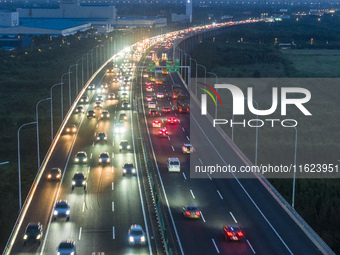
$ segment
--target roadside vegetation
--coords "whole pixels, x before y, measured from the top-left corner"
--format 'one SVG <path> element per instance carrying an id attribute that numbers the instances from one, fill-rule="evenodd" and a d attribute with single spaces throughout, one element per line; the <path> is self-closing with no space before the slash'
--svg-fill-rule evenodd
<path id="1" fill-rule="evenodd" d="M 337 15 L 324 15 L 319 21 L 317 17 L 306 16 L 297 20 L 292 15 L 291 20 L 273 23 L 260 23 L 228 29 L 222 34 L 213 38 L 208 38 L 198 45 L 190 55 L 199 63 L 204 65 L 208 71 L 217 74 L 219 81 L 227 80 L 231 84 L 235 78 L 257 78 L 260 82 L 265 80 L 260 78 L 340 78 L 340 27 Z M 291 86 L 299 86 L 309 89 L 312 95 L 312 100 L 308 103 L 308 107 L 312 113 L 313 117 L 302 117 L 298 110 L 292 112 L 292 117 L 299 120 L 298 133 L 297 164 L 323 163 L 338 164 L 340 147 L 339 143 L 340 135 L 338 131 L 340 127 L 338 119 L 340 112 L 338 96 L 340 93 L 339 80 L 327 81 L 311 79 L 311 84 L 305 83 L 301 86 L 301 80 L 291 79 Z M 340 181 L 337 177 L 333 179 L 296 179 L 295 209 L 336 253 L 340 252 L 340 236 L 339 232 L 340 224 Z M 258 164 L 284 165 L 293 164 L 294 152 L 295 130 L 291 129 L 263 127 L 259 129 L 258 158 Z M 236 127 L 234 131 L 234 141 L 253 163 L 254 162 L 255 144 L 255 128 L 244 128 Z M 277 179 L 269 180 L 290 204 L 292 200 L 292 179 Z M 271 95 L 271 87 L 264 85 L 257 85 L 253 83 L 255 93 L 254 98 L 259 104 L 259 109 L 268 109 L 271 103 L 264 100 L 262 95 Z M 219 110 L 220 118 L 231 118 L 231 109 L 224 108 Z M 283 49 L 279 48 L 280 43 L 293 43 L 292 49 Z M 230 137 L 232 128 L 221 126 Z M 246 112 L 245 119 L 254 119 L 257 117 Z M 199 77 L 204 77 L 204 70 L 199 70 Z M 212 114 L 214 110 L 212 106 L 209 110 Z M 272 117 L 283 118 L 278 115 Z M 274 84 L 279 87 L 284 85 Z M 224 97 L 229 97 L 220 92 Z M 195 73 L 194 67 L 191 73 Z"/>

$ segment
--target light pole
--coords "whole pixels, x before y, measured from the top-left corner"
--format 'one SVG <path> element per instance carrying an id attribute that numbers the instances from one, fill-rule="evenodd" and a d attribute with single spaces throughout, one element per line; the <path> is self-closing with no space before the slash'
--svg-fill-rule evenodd
<path id="1" fill-rule="evenodd" d="M 36 122 L 28 122 L 30 123 L 26 123 L 20 126 L 17 132 L 18 148 L 18 168 L 19 184 L 19 213 L 21 210 L 22 203 L 21 200 L 21 170 L 20 153 L 20 130 L 25 126 L 33 124 L 36 124 Z"/>
<path id="2" fill-rule="evenodd" d="M 83 64 L 83 63 L 82 59 L 80 59 L 76 61 L 76 95 L 78 95 L 78 86 L 79 88 L 78 81 L 78 62 L 81 61 L 82 61 L 82 66 Z M 82 84 L 83 82 L 83 73 L 82 74 Z M 82 67 L 82 72 L 83 72 L 83 68 Z"/>
<path id="3" fill-rule="evenodd" d="M 294 159 L 294 168 L 293 179 L 292 196 L 292 206 L 294 209 L 295 201 L 295 190 L 296 174 L 296 162 L 297 146 L 297 129 L 295 125 L 290 122 L 286 121 L 284 122 L 287 123 L 293 127 L 294 127 L 295 131 L 295 144 L 294 148 L 295 146 Z"/>
<path id="4" fill-rule="evenodd" d="M 63 112 L 63 77 L 69 73 L 64 73 L 61 77 L 61 83 L 60 81 L 61 85 L 61 122 L 62 122 L 64 117 Z"/>
<path id="5" fill-rule="evenodd" d="M 198 64 L 196 65 L 199 66 L 200 66 L 204 68 L 205 72 L 205 77 L 204 82 L 206 85 L 206 70 L 205 66 Z"/>
<path id="6" fill-rule="evenodd" d="M 256 167 L 257 165 L 257 156 L 258 140 L 258 115 L 257 113 L 257 117 L 256 124 L 257 122 L 256 131 L 256 135 L 255 150 L 255 161 L 254 163 Z M 252 100 L 256 105 L 256 109 L 259 109 L 258 104 L 253 98 Z M 246 98 L 244 99 L 248 100 L 250 99 Z"/>
<path id="7" fill-rule="evenodd" d="M 38 111 L 38 107 L 40 103 L 44 101 L 51 100 L 51 97 L 47 98 L 46 98 L 39 101 L 38 102 L 36 105 L 36 118 L 37 134 L 37 150 L 38 166 L 38 172 L 40 168 L 40 156 L 39 135 L 39 128 Z"/>
<path id="8" fill-rule="evenodd" d="M 70 71 L 73 66 L 76 66 L 76 64 L 72 65 L 71 65 L 68 70 L 68 75 L 69 73 L 68 77 L 69 81 L 69 108 L 71 108 L 72 101 L 71 96 L 71 82 L 70 75 L 72 72 Z"/>
<path id="9" fill-rule="evenodd" d="M 51 105 L 51 143 L 53 140 L 53 102 L 52 91 L 55 86 L 61 85 L 64 83 L 57 83 L 59 84 L 55 84 L 51 87 L 50 91 Z M 62 98 L 62 95 L 61 96 Z"/>
<path id="10" fill-rule="evenodd" d="M 84 58 L 84 56 L 87 56 L 87 78 L 88 76 L 88 52 L 86 55 L 85 53 L 82 57 L 82 61 Z M 84 82 L 83 71 L 83 60 L 82 62 L 82 88 L 84 86 Z"/>
<path id="11" fill-rule="evenodd" d="M 92 73 L 90 74 L 93 74 L 93 68 L 94 70 L 93 63 L 93 52 L 94 48 L 93 48 L 90 50 L 91 54 L 91 59 Z"/>
<path id="12" fill-rule="evenodd" d="M 211 72 L 207 72 L 207 73 L 215 76 L 216 78 L 216 83 L 214 84 L 218 84 L 218 78 L 216 74 Z M 216 104 L 215 109 L 215 119 L 217 119 L 217 108 L 218 104 Z M 217 103 L 217 95 L 215 95 L 215 100 Z M 216 87 L 216 93 L 218 89 Z"/>

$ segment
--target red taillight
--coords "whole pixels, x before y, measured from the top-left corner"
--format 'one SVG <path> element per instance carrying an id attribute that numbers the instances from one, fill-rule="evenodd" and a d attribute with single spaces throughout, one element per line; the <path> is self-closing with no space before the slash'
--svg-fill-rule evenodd
<path id="1" fill-rule="evenodd" d="M 192 214 L 188 211 L 186 211 L 186 215 L 189 216 Z"/>
<path id="2" fill-rule="evenodd" d="M 197 216 L 200 216 L 200 212 L 198 210 L 196 213 Z"/>
<path id="3" fill-rule="evenodd" d="M 170 122 L 172 120 L 168 119 L 167 122 Z"/>
<path id="4" fill-rule="evenodd" d="M 180 107 L 179 111 L 182 112 L 182 109 Z"/>
<path id="5" fill-rule="evenodd" d="M 189 109 L 186 110 L 189 111 Z"/>
<path id="6" fill-rule="evenodd" d="M 162 131 L 159 131 L 160 136 L 162 133 Z"/>
<path id="7" fill-rule="evenodd" d="M 243 233 L 240 231 L 236 234 L 240 237 L 243 237 Z"/>
<path id="8" fill-rule="evenodd" d="M 174 119 L 174 122 L 177 122 L 177 119 Z"/>
<path id="9" fill-rule="evenodd" d="M 233 233 L 229 231 L 227 231 L 227 235 L 228 237 L 232 237 L 233 235 Z"/>
<path id="10" fill-rule="evenodd" d="M 166 130 L 165 134 L 168 135 L 168 132 Z"/>

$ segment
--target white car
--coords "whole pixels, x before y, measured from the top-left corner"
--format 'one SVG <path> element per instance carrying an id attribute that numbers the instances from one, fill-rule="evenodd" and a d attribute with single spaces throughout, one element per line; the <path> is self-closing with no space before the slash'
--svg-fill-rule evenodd
<path id="1" fill-rule="evenodd" d="M 180 172 L 180 162 L 178 158 L 168 158 L 167 163 L 167 167 L 169 172 Z"/>
<path id="2" fill-rule="evenodd" d="M 156 108 L 156 106 L 155 102 L 148 102 L 148 108 L 151 109 L 151 108 L 154 109 Z"/>
<path id="3" fill-rule="evenodd" d="M 75 242 L 72 240 L 68 240 L 61 242 L 58 247 L 57 251 L 57 255 L 75 255 L 76 253 L 76 249 Z"/>
<path id="4" fill-rule="evenodd" d="M 135 225 L 137 224 L 130 226 L 128 233 L 128 240 L 130 245 L 145 245 L 146 241 L 146 237 L 145 233 L 140 225 Z"/>
<path id="5" fill-rule="evenodd" d="M 123 133 L 125 132 L 125 128 L 123 124 L 121 123 L 116 123 L 114 126 L 114 132 L 117 133 Z"/>
<path id="6" fill-rule="evenodd" d="M 54 222 L 57 218 L 66 218 L 67 221 L 69 221 L 70 217 L 70 207 L 67 201 L 65 200 L 59 200 L 56 204 L 54 208 L 54 213 L 53 211 L 54 216 L 53 218 Z"/>

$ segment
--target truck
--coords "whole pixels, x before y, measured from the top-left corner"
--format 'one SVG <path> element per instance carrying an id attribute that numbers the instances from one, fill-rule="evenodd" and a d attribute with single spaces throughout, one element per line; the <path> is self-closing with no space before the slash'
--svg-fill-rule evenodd
<path id="1" fill-rule="evenodd" d="M 178 96 L 182 94 L 182 89 L 181 85 L 177 84 L 173 84 L 171 87 L 172 93 L 172 97 L 173 99 L 177 99 Z"/>
<path id="2" fill-rule="evenodd" d="M 190 109 L 190 102 L 187 96 L 180 94 L 179 96 L 178 94 L 177 101 L 177 109 L 179 113 L 189 113 Z"/>

